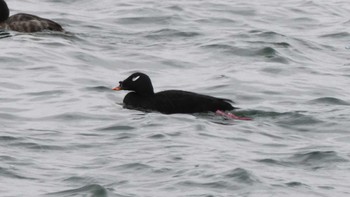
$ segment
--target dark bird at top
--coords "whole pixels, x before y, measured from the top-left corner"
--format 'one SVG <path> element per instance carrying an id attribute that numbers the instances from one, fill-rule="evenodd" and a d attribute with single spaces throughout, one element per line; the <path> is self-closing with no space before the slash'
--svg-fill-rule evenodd
<path id="1" fill-rule="evenodd" d="M 33 15 L 22 13 L 20 13 L 10 16 L 10 12 L 6 3 L 4 0 L 0 0 L 0 29 L 4 29 L 9 30 L 21 32 L 38 32 L 46 30 L 53 31 L 64 31 L 64 29 L 57 23 L 51 20 L 43 18 Z"/>
<path id="2" fill-rule="evenodd" d="M 126 90 L 133 91 L 126 95 L 123 101 L 126 108 L 135 109 L 145 111 L 157 111 L 165 114 L 184 113 L 215 112 L 219 110 L 223 111 L 236 109 L 228 102 L 232 102 L 231 100 L 222 98 L 218 98 L 210 96 L 186 91 L 178 90 L 168 90 L 155 93 L 154 92 L 151 80 L 147 75 L 139 72 L 133 74 L 123 81 L 120 81 L 118 87 L 112 89 L 117 91 L 122 90 Z"/>

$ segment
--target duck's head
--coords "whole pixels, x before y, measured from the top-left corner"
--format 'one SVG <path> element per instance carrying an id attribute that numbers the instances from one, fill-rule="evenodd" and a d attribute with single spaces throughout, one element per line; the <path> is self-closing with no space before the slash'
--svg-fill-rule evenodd
<path id="1" fill-rule="evenodd" d="M 7 20 L 9 16 L 10 12 L 9 14 L 9 11 L 8 7 L 5 1 L 4 0 L 0 0 L 0 23 L 1 23 Z"/>
<path id="2" fill-rule="evenodd" d="M 144 95 L 152 95 L 155 93 L 154 92 L 151 80 L 150 79 L 147 75 L 139 72 L 138 72 L 131 75 L 126 79 L 124 81 L 120 81 L 118 86 L 112 89 L 117 91 L 122 90 L 128 90 L 136 92 L 137 94 Z"/>

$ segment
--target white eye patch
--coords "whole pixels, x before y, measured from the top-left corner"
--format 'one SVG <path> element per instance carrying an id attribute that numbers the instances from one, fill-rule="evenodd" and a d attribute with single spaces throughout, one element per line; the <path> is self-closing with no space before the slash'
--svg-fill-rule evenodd
<path id="1" fill-rule="evenodd" d="M 140 76 L 136 76 L 132 78 L 132 81 L 137 81 L 135 80 L 139 79 Z"/>

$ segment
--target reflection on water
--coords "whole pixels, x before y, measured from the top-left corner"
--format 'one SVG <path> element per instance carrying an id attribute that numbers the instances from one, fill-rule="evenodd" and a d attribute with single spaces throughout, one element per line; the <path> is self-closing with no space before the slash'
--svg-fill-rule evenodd
<path id="1" fill-rule="evenodd" d="M 349 103 L 348 46 L 349 34 L 347 29 L 349 6 L 345 1 L 332 2 L 294 1 L 279 2 L 241 1 L 230 2 L 188 1 L 129 1 L 123 2 L 107 0 L 50 1 L 41 2 L 39 7 L 33 0 L 9 2 L 12 13 L 25 12 L 53 19 L 63 25 L 68 32 L 62 33 L 46 32 L 27 34 L 15 32 L 0 31 L 1 44 L 0 61 L 0 153 L 1 195 L 6 196 L 61 196 L 170 196 L 220 196 L 234 195 L 241 196 L 345 196 L 350 192 L 346 184 L 350 178 L 348 173 L 349 151 Z M 156 91 L 171 89 L 181 89 L 234 100 L 237 108 L 236 115 L 251 117 L 253 121 L 240 121 L 227 119 L 214 113 L 164 115 L 159 113 L 147 113 L 123 108 L 122 101 L 127 92 L 116 92 L 111 90 L 121 79 L 136 71 L 147 73 L 152 79 Z"/>

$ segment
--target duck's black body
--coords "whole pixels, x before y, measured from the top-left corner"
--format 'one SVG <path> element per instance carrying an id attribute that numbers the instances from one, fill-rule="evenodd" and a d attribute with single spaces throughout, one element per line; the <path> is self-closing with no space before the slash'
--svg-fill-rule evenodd
<path id="1" fill-rule="evenodd" d="M 126 107 L 129 108 L 138 109 L 148 111 L 158 111 L 162 113 L 168 114 L 179 113 L 192 113 L 205 112 L 221 110 L 232 110 L 235 108 L 228 102 L 229 100 L 225 99 L 217 98 L 205 95 L 189 92 L 178 90 L 169 90 L 156 93 L 154 95 L 144 96 L 140 95 L 135 92 L 131 92 L 126 95 L 123 101 Z"/>
<path id="2" fill-rule="evenodd" d="M 119 87 L 114 88 L 114 90 L 129 90 L 133 91 L 126 95 L 123 101 L 127 108 L 136 109 L 146 111 L 156 111 L 167 114 L 180 113 L 190 113 L 207 112 L 211 111 L 214 112 L 218 110 L 231 110 L 236 109 L 228 102 L 232 102 L 231 100 L 227 99 L 218 98 L 210 96 L 179 90 L 169 90 L 156 93 L 153 92 L 153 87 L 150 78 L 146 75 L 142 73 L 134 73 L 129 77 L 125 80 L 121 82 Z"/>
<path id="3" fill-rule="evenodd" d="M 22 32 L 37 32 L 46 30 L 55 31 L 64 31 L 62 27 L 57 23 L 51 20 L 43 18 L 33 15 L 21 13 L 10 16 L 9 15 L 9 10 L 5 1 L 1 0 L 0 1 L 0 28 L 10 30 Z"/>

